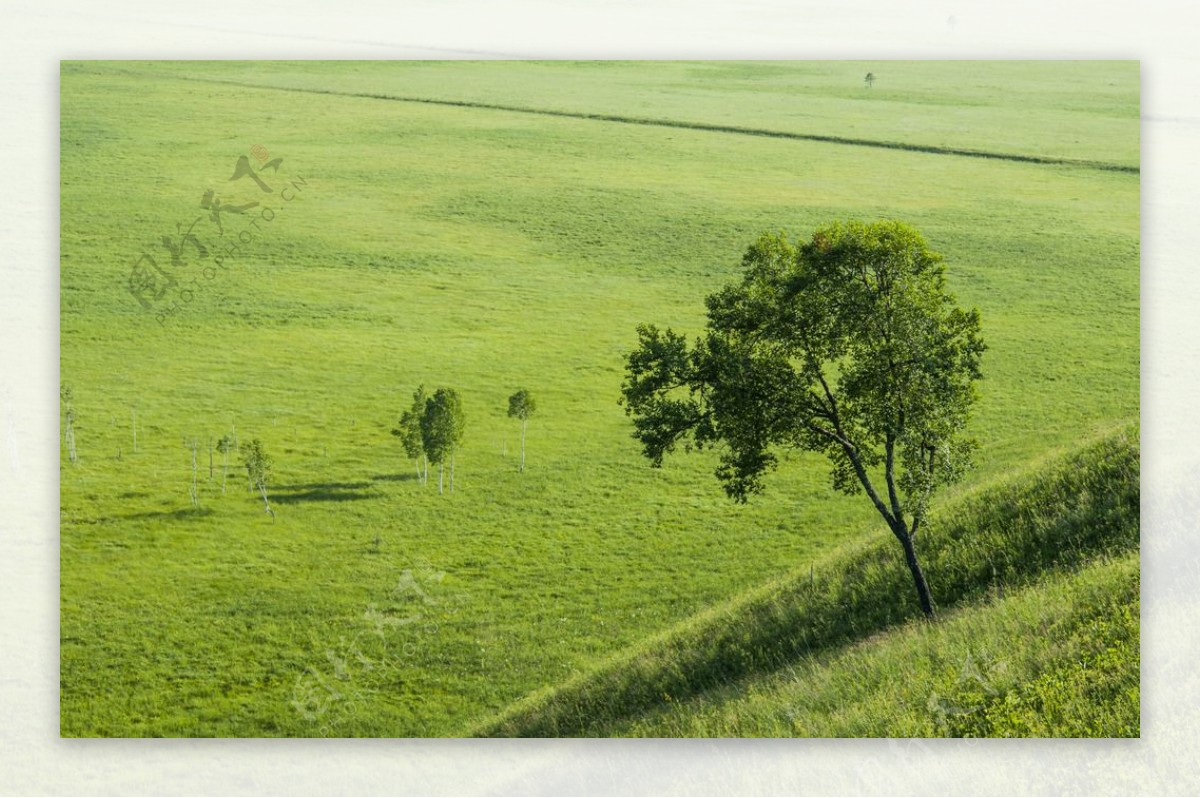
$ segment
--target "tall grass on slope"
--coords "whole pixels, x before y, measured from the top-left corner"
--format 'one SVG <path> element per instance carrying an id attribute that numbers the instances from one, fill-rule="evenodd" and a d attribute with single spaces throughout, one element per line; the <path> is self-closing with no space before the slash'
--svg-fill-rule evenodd
<path id="1" fill-rule="evenodd" d="M 1064 573 L 994 603 L 965 608 L 933 625 L 916 620 L 886 634 L 800 664 L 774 675 L 663 707 L 614 730 L 620 735 L 676 737 L 937 737 L 1137 737 L 1140 731 L 1139 556 L 1130 552 L 1118 560 L 1090 566 L 1078 573 Z"/>
<path id="2" fill-rule="evenodd" d="M 603 736 L 613 724 L 667 703 L 691 697 L 754 674 L 772 672 L 795 661 L 858 640 L 911 619 L 920 611 L 898 546 L 880 529 L 817 564 L 812 582 L 806 568 L 702 614 L 619 654 L 565 684 L 530 695 L 475 729 L 474 734 L 496 736 Z M 1138 431 L 1132 427 L 1007 482 L 964 498 L 938 511 L 918 543 L 936 603 L 944 609 L 1000 590 L 1030 584 L 1048 570 L 1074 570 L 1093 560 L 1137 549 L 1139 538 L 1139 472 Z"/>

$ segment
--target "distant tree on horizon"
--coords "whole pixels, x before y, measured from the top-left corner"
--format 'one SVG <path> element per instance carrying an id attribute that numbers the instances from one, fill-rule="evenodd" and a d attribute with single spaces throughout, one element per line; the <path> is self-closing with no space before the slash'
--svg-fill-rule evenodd
<path id="1" fill-rule="evenodd" d="M 868 72 L 866 75 L 864 80 L 867 88 L 869 89 L 873 87 L 875 79 L 873 72 Z"/>
<path id="2" fill-rule="evenodd" d="M 536 410 L 536 403 L 531 394 L 526 389 L 522 388 L 509 397 L 507 416 L 511 418 L 518 418 L 521 422 L 521 451 L 519 467 L 519 473 L 523 473 L 525 465 L 525 442 L 527 421 Z"/>

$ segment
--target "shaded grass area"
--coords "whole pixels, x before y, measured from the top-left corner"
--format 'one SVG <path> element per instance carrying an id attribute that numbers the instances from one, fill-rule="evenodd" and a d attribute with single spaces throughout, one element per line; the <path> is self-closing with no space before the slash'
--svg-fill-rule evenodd
<path id="1" fill-rule="evenodd" d="M 477 734 L 499 736 L 597 736 L 611 733 L 613 725 L 669 702 L 696 696 L 754 674 L 770 673 L 806 657 L 840 647 L 896 626 L 917 614 L 918 609 L 910 579 L 894 541 L 876 540 L 851 547 L 820 562 L 811 580 L 801 571 L 706 612 L 665 633 L 620 653 L 588 674 L 527 698 L 477 729 Z M 919 549 L 937 606 L 945 608 L 978 599 L 995 589 L 1033 584 L 1044 572 L 1077 570 L 1093 560 L 1135 550 L 1139 539 L 1139 456 L 1136 430 L 1118 433 L 1066 458 L 945 507 L 933 517 Z"/>
<path id="2" fill-rule="evenodd" d="M 1054 573 L 1033 586 L 953 611 L 934 625 L 917 620 L 858 644 L 808 657 L 767 677 L 746 680 L 682 702 L 668 701 L 643 716 L 607 729 L 614 735 L 681 737 L 1135 737 L 1140 735 L 1140 561 L 1136 552 L 1086 566 L 1077 572 Z"/>

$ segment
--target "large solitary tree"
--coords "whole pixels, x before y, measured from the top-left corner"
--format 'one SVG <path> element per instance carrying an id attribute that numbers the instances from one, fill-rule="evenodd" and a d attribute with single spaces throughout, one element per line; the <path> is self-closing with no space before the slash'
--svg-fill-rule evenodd
<path id="1" fill-rule="evenodd" d="M 449 460 L 451 469 L 450 480 L 450 491 L 454 489 L 454 457 L 457 449 L 462 442 L 464 429 L 464 417 L 459 396 L 455 390 L 448 388 L 440 388 L 426 400 L 426 409 L 421 418 L 420 425 L 424 451 L 429 461 L 439 467 L 439 494 L 443 493 L 445 462 Z"/>
<path id="2" fill-rule="evenodd" d="M 978 310 L 961 310 L 946 288 L 942 259 L 914 228 L 897 221 L 866 223 L 851 220 L 822 227 L 806 242 L 792 243 L 782 235 L 763 234 L 745 253 L 743 278 L 708 297 L 706 333 L 690 347 L 683 335 L 647 324 L 638 328 L 639 346 L 628 357 L 623 399 L 645 453 L 655 467 L 681 442 L 688 448 L 716 447 L 722 452 L 716 473 L 729 496 L 740 503 L 763 489 L 763 475 L 776 466 L 778 448 L 793 448 L 823 453 L 831 460 L 833 487 L 849 494 L 865 492 L 902 547 L 925 615 L 932 618 L 935 610 L 915 547 L 934 490 L 960 477 L 976 444 L 962 435 L 976 391 L 983 345 Z"/>

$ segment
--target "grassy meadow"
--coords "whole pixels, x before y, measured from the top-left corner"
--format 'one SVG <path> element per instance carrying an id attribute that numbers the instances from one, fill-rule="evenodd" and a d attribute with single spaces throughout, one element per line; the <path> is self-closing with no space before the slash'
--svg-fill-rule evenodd
<path id="1" fill-rule="evenodd" d="M 618 656 L 769 583 L 891 538 L 866 500 L 833 493 L 824 461 L 808 454 L 785 457 L 764 495 L 741 507 L 724 498 L 709 453 L 671 457 L 660 471 L 647 467 L 618 401 L 625 359 L 642 321 L 699 333 L 706 295 L 738 276 L 742 251 L 764 229 L 802 235 L 835 218 L 899 218 L 916 226 L 945 258 L 950 289 L 983 317 L 985 379 L 970 431 L 981 443 L 976 471 L 937 501 L 950 508 L 1126 430 L 1139 413 L 1139 76 L 1136 62 L 1001 63 L 63 62 L 61 70 L 61 380 L 72 387 L 77 463 L 63 446 L 61 472 L 61 733 L 65 736 L 455 736 L 486 731 L 529 696 L 584 682 Z M 1012 607 L 963 587 L 961 613 L 927 632 L 893 618 L 869 633 L 897 630 L 872 668 L 949 645 L 984 627 L 1019 641 L 1044 590 L 1066 640 L 1096 616 L 1100 587 L 1136 584 L 1136 535 L 1125 518 L 1119 550 L 1097 543 L 1086 562 L 1016 561 Z M 719 710 L 696 695 L 695 713 L 612 717 L 601 733 L 762 734 L 965 733 L 909 718 L 799 724 L 722 720 L 737 701 L 792 701 L 803 685 L 729 682 Z M 420 483 L 392 430 L 418 384 L 457 388 L 468 420 L 451 494 Z M 234 456 L 222 489 L 222 457 L 207 445 L 234 430 L 242 443 L 259 437 L 275 461 L 269 518 Z M 131 266 L 146 252 L 180 285 L 148 311 L 129 291 Z M 1015 694 L 1065 667 L 1085 641 L 1031 654 L 1008 675 Z M 1086 712 L 1056 728 L 994 725 L 965 732 L 1129 734 L 1129 723 L 1097 727 Z M 527 470 L 517 473 L 520 425 L 505 415 L 508 396 L 522 386 L 539 402 L 527 434 Z M 279 166 L 258 173 L 272 191 L 230 177 L 240 156 L 258 167 L 263 147 Z M 847 660 L 830 648 L 803 678 L 826 686 Z M 1052 164 L 905 150 L 898 144 L 1060 160 Z M 932 589 L 954 582 L 953 558 L 926 565 Z M 227 209 L 219 228 L 201 203 L 208 190 L 221 198 Z M 198 503 L 191 501 L 192 439 L 199 440 Z M 798 139 L 799 135 L 878 141 L 883 147 Z M 740 127 L 794 136 L 753 135 L 686 125 Z M 1114 635 L 1129 640 L 1129 617 L 1110 619 Z M 996 609 L 992 626 L 970 617 Z"/>

